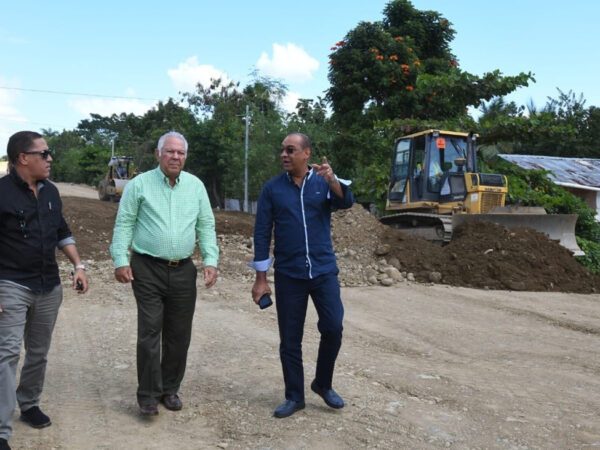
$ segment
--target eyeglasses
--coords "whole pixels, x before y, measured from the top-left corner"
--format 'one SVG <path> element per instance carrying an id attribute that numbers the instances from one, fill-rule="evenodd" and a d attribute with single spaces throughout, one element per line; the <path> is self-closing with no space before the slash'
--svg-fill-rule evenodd
<path id="1" fill-rule="evenodd" d="M 29 154 L 36 154 L 40 155 L 42 159 L 47 160 L 52 154 L 51 150 L 47 149 L 48 150 L 38 151 L 27 151 L 22 153 Z"/>
<path id="2" fill-rule="evenodd" d="M 282 148 L 281 151 L 284 151 L 289 155 L 293 154 L 296 149 L 296 147 L 290 145 Z"/>

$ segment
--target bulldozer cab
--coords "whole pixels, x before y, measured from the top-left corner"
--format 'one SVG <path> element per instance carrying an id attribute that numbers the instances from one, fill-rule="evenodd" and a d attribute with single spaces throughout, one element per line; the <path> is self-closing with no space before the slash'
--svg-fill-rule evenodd
<path id="1" fill-rule="evenodd" d="M 112 156 L 108 163 L 108 169 L 104 178 L 99 181 L 98 190 L 99 199 L 106 201 L 110 200 L 117 201 L 119 200 L 127 183 L 134 175 L 133 157 L 128 156 Z"/>
<path id="2" fill-rule="evenodd" d="M 118 157 L 112 157 L 108 164 L 109 168 L 108 178 L 110 179 L 114 178 L 121 179 L 125 180 L 131 178 L 132 173 L 132 164 L 133 158 L 126 156 L 122 156 Z"/>
<path id="3" fill-rule="evenodd" d="M 436 131 L 434 129 L 400 138 L 395 142 L 392 165 L 392 170 L 388 195 L 388 208 L 400 204 L 426 210 L 436 208 L 429 203 L 443 203 L 461 201 L 466 197 L 465 173 L 474 171 L 476 163 L 474 156 L 474 137 L 466 133 Z"/>

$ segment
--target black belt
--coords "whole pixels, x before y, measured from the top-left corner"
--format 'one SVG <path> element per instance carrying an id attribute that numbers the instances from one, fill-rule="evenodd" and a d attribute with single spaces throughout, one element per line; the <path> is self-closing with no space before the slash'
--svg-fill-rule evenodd
<path id="1" fill-rule="evenodd" d="M 134 252 L 135 255 L 143 257 L 166 265 L 169 267 L 175 268 L 183 265 L 190 261 L 191 261 L 191 257 L 186 258 L 179 260 L 169 260 L 161 258 L 156 257 L 151 255 Z"/>

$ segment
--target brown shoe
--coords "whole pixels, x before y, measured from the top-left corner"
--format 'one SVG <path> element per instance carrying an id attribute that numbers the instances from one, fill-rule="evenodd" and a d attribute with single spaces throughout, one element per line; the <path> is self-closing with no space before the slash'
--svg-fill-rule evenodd
<path id="1" fill-rule="evenodd" d="M 141 415 L 144 416 L 151 416 L 158 415 L 158 409 L 156 404 L 147 404 L 143 405 L 139 405 Z"/>
<path id="2" fill-rule="evenodd" d="M 182 409 L 182 403 L 180 399 L 177 394 L 164 394 L 161 399 L 161 401 L 166 408 L 172 411 L 178 411 Z"/>

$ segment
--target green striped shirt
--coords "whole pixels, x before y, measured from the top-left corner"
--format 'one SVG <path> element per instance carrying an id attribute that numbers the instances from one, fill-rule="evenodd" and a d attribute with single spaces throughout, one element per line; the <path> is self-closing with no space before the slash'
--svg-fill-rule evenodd
<path id="1" fill-rule="evenodd" d="M 119 207 L 115 223 L 112 242 L 110 248 L 111 255 L 116 268 L 129 265 L 129 249 L 138 252 L 169 260 L 180 260 L 191 256 L 198 241 L 204 265 L 217 267 L 219 251 L 216 241 L 215 222 L 209 199 L 204 184 L 195 176 L 182 170 L 173 188 L 159 166 L 157 168 L 134 177 L 126 186 Z"/>

